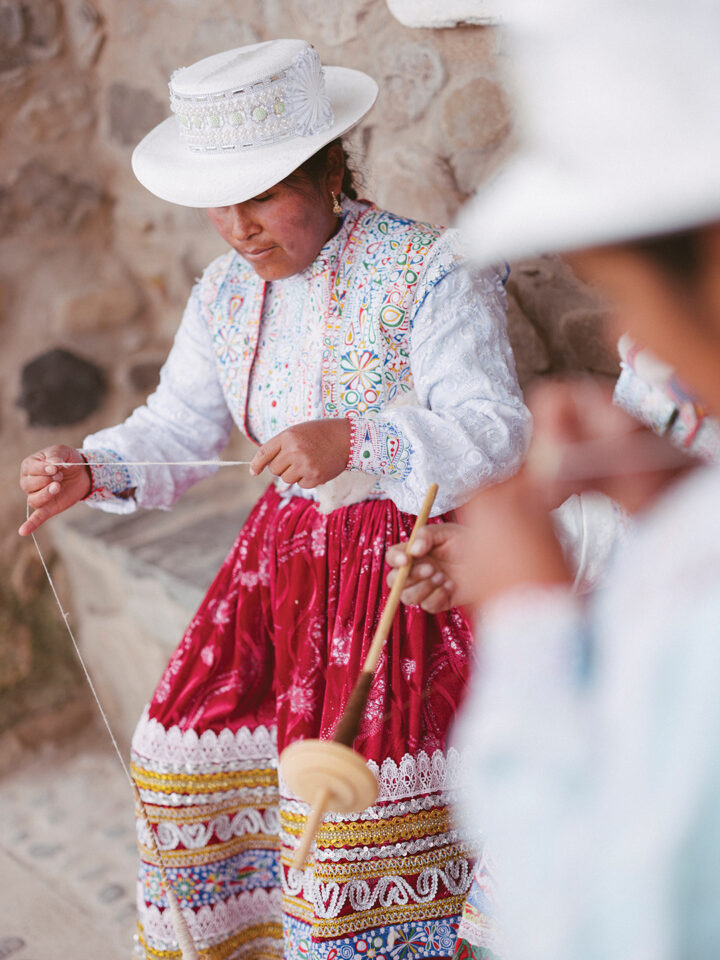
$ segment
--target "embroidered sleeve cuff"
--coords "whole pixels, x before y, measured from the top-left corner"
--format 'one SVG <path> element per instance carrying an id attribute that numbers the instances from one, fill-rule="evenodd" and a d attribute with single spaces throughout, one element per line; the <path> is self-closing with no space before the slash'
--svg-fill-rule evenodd
<path id="1" fill-rule="evenodd" d="M 348 460 L 347 469 L 404 480 L 411 471 L 410 459 L 412 448 L 402 433 L 394 424 L 387 422 L 383 423 L 373 419 L 353 417 L 349 418 L 350 428 L 350 452 Z"/>
<path id="2" fill-rule="evenodd" d="M 121 495 L 137 486 L 137 482 L 130 467 L 125 464 L 122 457 L 113 451 L 106 449 L 87 449 L 83 448 L 80 452 L 88 464 L 92 478 L 91 490 L 84 501 L 91 504 L 122 499 Z"/>
<path id="3" fill-rule="evenodd" d="M 614 390 L 613 402 L 656 432 L 663 433 L 671 422 L 676 408 L 672 400 L 663 390 L 644 381 L 624 362 Z"/>

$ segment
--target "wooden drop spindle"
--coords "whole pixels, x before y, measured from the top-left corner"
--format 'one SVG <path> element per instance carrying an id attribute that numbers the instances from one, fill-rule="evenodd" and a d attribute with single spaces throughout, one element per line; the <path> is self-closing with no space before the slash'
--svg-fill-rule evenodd
<path id="1" fill-rule="evenodd" d="M 351 749 L 359 728 L 377 665 L 391 628 L 412 563 L 410 551 L 418 530 L 426 524 L 438 490 L 437 484 L 431 484 L 405 547 L 409 562 L 399 570 L 385 605 L 360 674 L 338 723 L 331 741 L 308 740 L 295 743 L 282 752 L 281 763 L 284 776 L 293 792 L 312 806 L 293 860 L 293 868 L 302 869 L 326 811 L 359 812 L 377 800 L 377 782 L 362 757 Z"/>

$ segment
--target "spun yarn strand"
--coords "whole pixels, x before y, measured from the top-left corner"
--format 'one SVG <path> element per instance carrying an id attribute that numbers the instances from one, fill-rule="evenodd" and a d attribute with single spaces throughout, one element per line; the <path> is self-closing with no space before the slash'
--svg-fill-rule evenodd
<path id="1" fill-rule="evenodd" d="M 71 640 L 74 649 L 120 764 L 133 792 L 139 812 L 147 828 L 163 880 L 174 930 L 183 960 L 199 960 L 199 955 L 196 949 L 187 923 L 183 915 L 173 888 L 166 871 L 164 861 L 137 785 L 126 763 L 83 657 L 69 621 L 69 613 L 65 611 L 35 534 L 31 536 L 55 600 Z M 27 507 L 27 518 L 31 509 Z"/>

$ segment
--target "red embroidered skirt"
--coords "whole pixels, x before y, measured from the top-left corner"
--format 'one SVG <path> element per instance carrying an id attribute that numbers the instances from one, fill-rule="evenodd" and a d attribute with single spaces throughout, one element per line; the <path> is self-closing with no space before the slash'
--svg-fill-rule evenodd
<path id="1" fill-rule="evenodd" d="M 272 486 L 256 505 L 169 664 L 133 739 L 133 769 L 180 903 L 203 959 L 258 958 L 451 957 L 464 898 L 471 881 L 474 855 L 455 828 L 449 808 L 459 776 L 459 758 L 445 743 L 465 687 L 472 655 L 471 629 L 459 610 L 431 617 L 417 607 L 401 607 L 381 659 L 355 746 L 379 777 L 378 803 L 361 814 L 327 816 L 304 872 L 289 867 L 308 809 L 278 780 L 277 755 L 290 742 L 311 737 L 330 738 L 362 665 L 387 594 L 385 555 L 388 545 L 408 537 L 414 520 L 386 500 L 366 501 L 322 515 L 311 500 L 295 497 L 283 501 Z M 154 856 L 140 827 L 138 957 L 179 957 Z"/>

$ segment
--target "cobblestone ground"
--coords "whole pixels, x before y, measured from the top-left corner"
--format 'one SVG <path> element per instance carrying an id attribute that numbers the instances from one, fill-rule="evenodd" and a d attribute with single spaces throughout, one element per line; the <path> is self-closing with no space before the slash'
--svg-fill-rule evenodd
<path id="1" fill-rule="evenodd" d="M 129 960 L 135 928 L 134 907 L 135 850 L 132 795 L 117 758 L 104 731 L 91 729 L 62 747 L 36 754 L 17 772 L 0 779 L 0 960 L 54 960 L 60 958 L 83 960 Z"/>

